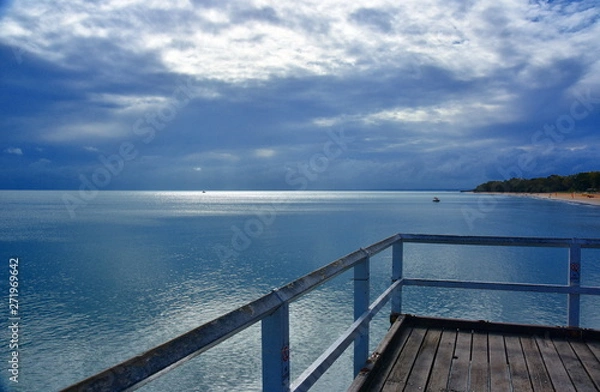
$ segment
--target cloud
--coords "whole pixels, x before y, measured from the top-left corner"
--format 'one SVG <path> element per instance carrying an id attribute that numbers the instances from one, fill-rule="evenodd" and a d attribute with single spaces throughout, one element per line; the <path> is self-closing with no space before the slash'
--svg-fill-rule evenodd
<path id="1" fill-rule="evenodd" d="M 562 171 L 591 165 L 600 112 L 599 11 L 596 1 L 584 0 L 575 2 L 469 1 L 408 0 L 394 5 L 384 1 L 361 2 L 304 0 L 292 3 L 273 1 L 114 1 L 95 3 L 77 0 L 58 4 L 48 1 L 30 3 L 14 2 L 0 21 L 0 131 L 6 146 L 20 146 L 33 154 L 14 173 L 41 170 L 43 165 L 27 166 L 48 158 L 47 179 L 76 188 L 79 174 L 92 172 L 98 165 L 98 153 L 115 154 L 122 142 L 131 143 L 139 154 L 110 186 L 121 187 L 216 187 L 285 188 L 285 168 L 310 159 L 328 140 L 327 132 L 343 129 L 353 141 L 343 155 L 312 185 L 326 187 L 378 187 L 443 185 L 461 187 L 496 171 L 498 166 L 511 167 L 525 150 L 535 152 L 537 160 Z M 553 138 L 544 128 L 570 113 L 577 96 L 592 91 L 572 131 Z M 558 163 L 547 163 L 544 144 L 534 143 L 538 131 L 553 143 Z"/>
<path id="2" fill-rule="evenodd" d="M 35 171 L 38 171 L 46 169 L 52 162 L 51 160 L 44 158 L 42 158 L 38 160 L 37 161 L 30 164 L 29 167 Z"/>
<path id="3" fill-rule="evenodd" d="M 393 16 L 389 13 L 385 11 L 367 8 L 360 8 L 350 14 L 350 20 L 359 24 L 378 30 L 382 32 L 387 33 L 391 32 L 393 28 Z"/>
<path id="4" fill-rule="evenodd" d="M 260 8 L 248 8 L 244 9 L 234 10 L 233 13 L 232 21 L 235 22 L 245 23 L 252 22 L 266 23 L 276 25 L 283 23 L 277 12 L 273 7 L 265 6 Z"/>
<path id="5" fill-rule="evenodd" d="M 5 153 L 15 155 L 23 155 L 23 152 L 21 148 L 11 147 L 4 149 L 4 151 Z"/>
<path id="6" fill-rule="evenodd" d="M 58 7 L 42 1 L 29 8 L 15 6 L 15 16 L 7 23 L 9 27 L 3 34 L 6 40 L 13 43 L 29 43 L 39 56 L 59 63 L 70 62 L 74 67 L 87 60 L 109 65 L 108 70 L 130 62 L 121 60 L 123 55 L 155 60 L 138 62 L 144 66 L 225 80 L 252 79 L 296 74 L 302 70 L 311 73 L 337 73 L 355 66 L 394 62 L 405 54 L 414 53 L 431 64 L 445 61 L 445 65 L 457 72 L 471 64 L 470 72 L 485 72 L 534 56 L 541 62 L 551 54 L 547 45 L 535 45 L 541 37 L 566 50 L 567 38 L 561 32 L 593 28 L 594 8 L 571 10 L 567 7 L 504 1 L 492 6 L 479 2 L 466 6 L 451 2 L 432 2 L 426 6 L 418 2 L 408 2 L 394 9 L 354 6 L 342 1 L 332 1 L 317 5 L 307 1 L 291 5 L 276 2 L 258 7 L 232 2 L 219 7 L 198 8 L 187 2 L 177 2 L 167 5 L 133 1 L 126 3 L 91 4 L 73 1 Z M 311 23 L 324 25 L 328 34 L 312 34 L 303 27 Z M 90 53 L 89 46 L 97 47 L 97 55 L 86 58 L 81 53 Z M 29 22 L 35 29 L 28 31 L 20 27 Z M 533 18 L 537 18 L 535 23 L 525 23 Z"/>
<path id="7" fill-rule="evenodd" d="M 262 148 L 260 149 L 258 149 L 254 152 L 256 157 L 263 158 L 268 158 L 273 157 L 276 153 L 276 151 L 272 149 Z"/>

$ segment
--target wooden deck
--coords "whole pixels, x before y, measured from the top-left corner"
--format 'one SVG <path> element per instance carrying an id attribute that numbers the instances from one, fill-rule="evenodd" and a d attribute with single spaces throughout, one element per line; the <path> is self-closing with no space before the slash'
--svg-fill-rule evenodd
<path id="1" fill-rule="evenodd" d="M 426 318 L 404 315 L 398 318 L 366 366 L 356 378 L 348 391 L 433 391 L 478 391 L 555 391 L 559 392 L 576 391 L 600 391 L 600 332 L 591 330 L 518 325 Z"/>

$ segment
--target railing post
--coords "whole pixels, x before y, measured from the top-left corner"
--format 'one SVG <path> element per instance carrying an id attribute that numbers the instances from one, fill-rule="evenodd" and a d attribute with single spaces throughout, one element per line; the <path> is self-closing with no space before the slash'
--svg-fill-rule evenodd
<path id="1" fill-rule="evenodd" d="M 393 283 L 401 279 L 403 274 L 403 243 L 404 242 L 400 241 L 393 244 L 392 249 L 392 273 L 391 282 Z M 391 300 L 391 309 L 390 320 L 392 324 L 398 316 L 398 315 L 402 313 L 402 286 L 399 286 L 392 295 Z"/>
<path id="2" fill-rule="evenodd" d="M 290 362 L 289 339 L 289 305 L 285 301 L 275 312 L 262 320 L 262 358 L 263 392 L 289 392 L 290 388 Z"/>
<path id="3" fill-rule="evenodd" d="M 368 257 L 354 266 L 354 320 L 358 319 L 368 309 L 370 302 L 369 298 L 370 286 L 370 261 Z M 369 356 L 369 325 L 367 324 L 359 330 L 359 333 L 354 342 L 354 375 L 356 376 L 364 366 L 366 361 Z"/>
<path id="4" fill-rule="evenodd" d="M 571 289 L 579 288 L 580 284 L 581 260 L 581 248 L 580 244 L 574 242 L 570 245 L 569 252 L 569 285 Z M 568 293 L 568 326 L 575 327 L 579 327 L 580 315 L 580 295 L 575 293 Z"/>

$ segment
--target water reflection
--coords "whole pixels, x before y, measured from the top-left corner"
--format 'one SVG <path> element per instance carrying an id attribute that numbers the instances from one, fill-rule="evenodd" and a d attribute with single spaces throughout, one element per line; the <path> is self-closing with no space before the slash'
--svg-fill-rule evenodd
<path id="1" fill-rule="evenodd" d="M 463 207 L 476 205 L 479 196 L 455 193 L 440 194 L 443 202 L 432 206 L 430 192 L 209 192 L 205 194 L 194 192 L 102 192 L 71 220 L 60 200 L 61 192 L 0 192 L 0 238 L 3 254 L 19 255 L 23 261 L 23 321 L 27 331 L 23 336 L 23 368 L 30 369 L 23 377 L 23 391 L 56 390 L 174 337 L 352 251 L 398 232 L 441 234 L 600 237 L 600 210 L 520 198 L 497 198 L 497 206 L 471 228 L 462 213 Z M 505 248 L 405 245 L 405 275 L 414 277 L 508 281 L 563 284 L 566 279 L 566 251 L 562 249 Z M 404 311 L 417 314 L 530 323 L 563 324 L 566 317 L 566 299 L 562 296 L 405 287 Z M 143 388 L 147 391 L 211 391 L 260 390 L 259 326 L 255 326 Z M 351 323 L 352 277 L 347 273 L 292 305 L 292 376 L 297 376 Z M 231 244 L 233 226 L 240 228 L 261 209 L 272 208 L 276 214 L 238 255 L 226 260 L 219 259 L 214 246 Z M 346 354 L 313 390 L 318 391 L 342 390 L 351 380 L 350 356 Z M 390 253 L 372 259 L 373 299 L 389 284 Z M 584 250 L 582 266 L 586 284 L 600 284 L 600 252 Z M 583 298 L 583 326 L 600 328 L 599 301 Z M 386 309 L 373 321 L 372 349 L 388 327 Z"/>

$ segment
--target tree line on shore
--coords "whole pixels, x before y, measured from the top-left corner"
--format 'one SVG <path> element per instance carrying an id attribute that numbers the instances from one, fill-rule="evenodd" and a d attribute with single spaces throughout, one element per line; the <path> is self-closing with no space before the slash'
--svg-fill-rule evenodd
<path id="1" fill-rule="evenodd" d="M 479 185 L 472 191 L 477 192 L 503 192 L 526 193 L 574 192 L 581 192 L 596 193 L 600 188 L 600 171 L 586 172 L 566 176 L 554 175 L 530 179 L 514 178 L 503 181 L 490 181 Z"/>

